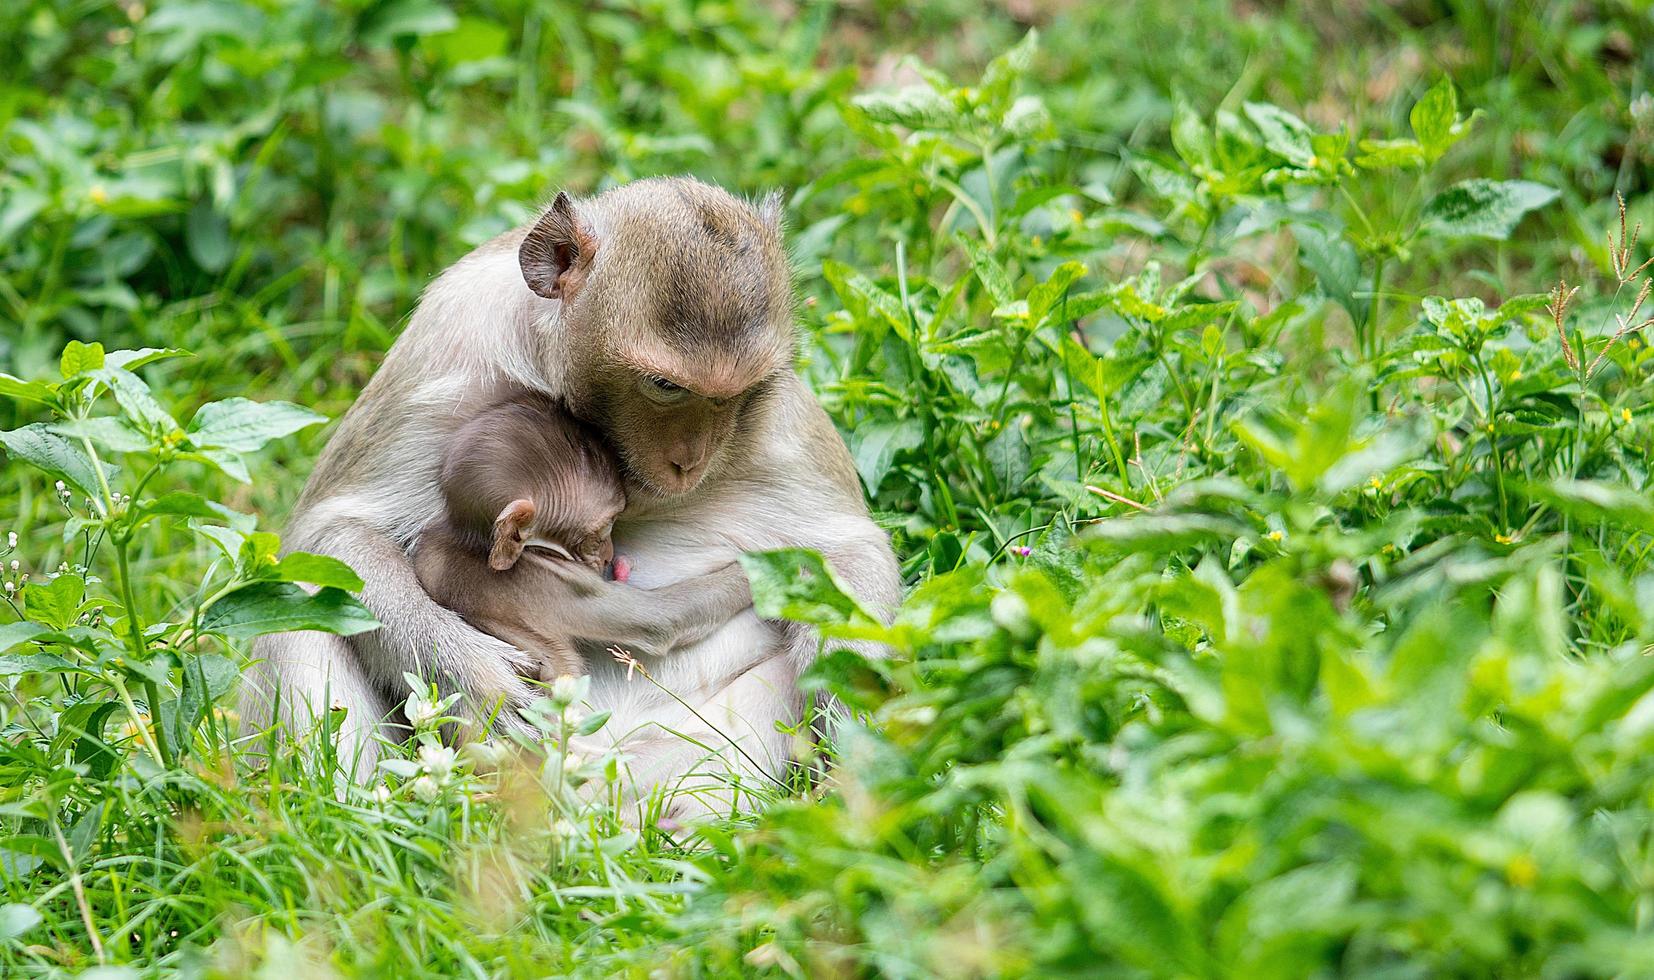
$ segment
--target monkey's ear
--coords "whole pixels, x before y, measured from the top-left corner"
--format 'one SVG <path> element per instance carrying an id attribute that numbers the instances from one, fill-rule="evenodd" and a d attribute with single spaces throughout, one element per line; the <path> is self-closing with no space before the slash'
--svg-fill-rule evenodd
<path id="1" fill-rule="evenodd" d="M 535 504 L 525 497 L 510 502 L 501 512 L 494 523 L 489 563 L 494 570 L 503 571 L 513 567 L 524 549 L 527 536 L 525 530 L 533 522 L 536 512 Z"/>
<path id="2" fill-rule="evenodd" d="M 534 293 L 547 298 L 567 300 L 577 290 L 597 248 L 596 238 L 576 212 L 572 200 L 566 192 L 560 192 L 551 206 L 530 231 L 519 248 L 519 262 L 525 282 Z"/>
<path id="3" fill-rule="evenodd" d="M 783 213 L 784 196 L 780 190 L 772 190 L 764 195 L 759 201 L 757 209 L 761 219 L 772 231 L 779 231 Z"/>

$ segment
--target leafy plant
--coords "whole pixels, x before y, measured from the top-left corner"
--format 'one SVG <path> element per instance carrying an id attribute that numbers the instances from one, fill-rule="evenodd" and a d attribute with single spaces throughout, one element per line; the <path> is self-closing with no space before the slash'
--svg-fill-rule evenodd
<path id="1" fill-rule="evenodd" d="M 1640 975 L 1649 959 L 1651 539 L 1647 250 L 1654 45 L 1636 4 L 1376 4 L 813 4 L 795 8 L 713 0 L 434 0 L 19 2 L 0 6 L 0 235 L 0 512 L 7 514 L 0 630 L 0 974 L 648 976 Z M 746 556 L 760 612 L 891 645 L 892 659 L 823 656 L 807 685 L 853 710 L 827 747 L 831 768 L 757 791 L 764 813 L 689 827 L 619 818 L 625 758 L 576 746 L 608 724 L 566 683 L 533 710 L 550 752 L 442 745 L 443 703 L 412 680 L 409 743 L 384 746 L 374 786 L 342 785 L 326 725 L 294 747 L 274 732 L 243 738 L 225 700 L 250 636 L 277 627 L 371 628 L 346 568 L 282 551 L 267 527 L 289 508 L 335 414 L 355 399 L 429 276 L 529 215 L 542 194 L 685 170 L 748 194 L 784 188 L 805 331 L 802 370 L 842 432 L 877 518 L 891 531 L 911 592 L 888 627 L 851 599 L 819 556 L 791 551 Z"/>
<path id="2" fill-rule="evenodd" d="M 369 612 L 348 593 L 362 586 L 355 573 L 336 559 L 296 552 L 279 558 L 276 535 L 254 530 L 254 519 L 185 489 L 145 496 L 154 479 L 182 463 L 206 464 L 242 480 L 249 478 L 244 455 L 323 418 L 296 405 L 233 399 L 203 404 L 183 426 L 155 399 L 138 369 L 183 353 L 175 350 L 104 351 L 100 344 L 69 343 L 61 355 L 61 379 L 46 381 L 0 375 L 0 393 L 45 408 L 51 419 L 0 433 L 0 443 L 11 462 L 29 465 L 55 481 L 55 494 L 65 515 L 63 537 L 78 546 L 76 560 L 31 581 L 13 557 L 4 597 L 14 620 L 0 627 L 2 652 L 23 648 L 30 652 L 5 658 L 5 675 L 61 679 L 64 694 L 75 706 L 45 755 L 72 748 L 77 759 L 99 759 L 95 773 L 102 776 L 124 753 L 124 746 L 104 741 L 103 723 L 122 709 L 156 765 L 168 769 L 195 752 L 198 728 L 228 751 L 229 729 L 207 726 L 213 702 L 231 689 L 239 667 L 210 646 L 217 641 L 293 629 L 321 629 L 349 635 L 378 625 Z M 131 557 L 137 540 L 157 521 L 187 521 L 190 532 L 220 550 L 222 567 L 210 569 L 191 599 L 155 617 L 138 604 Z M 10 785 L 13 797 L 31 790 L 26 767 Z M 135 687 L 143 692 L 143 712 L 130 691 Z M 113 400 L 117 414 L 96 412 Z"/>

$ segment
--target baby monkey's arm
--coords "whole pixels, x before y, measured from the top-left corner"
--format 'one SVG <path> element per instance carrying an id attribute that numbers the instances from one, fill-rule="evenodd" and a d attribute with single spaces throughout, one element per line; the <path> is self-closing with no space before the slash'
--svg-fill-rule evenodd
<path id="1" fill-rule="evenodd" d="M 532 626 L 540 630 L 623 647 L 648 656 L 666 656 L 701 641 L 753 603 L 744 569 L 734 563 L 659 589 L 641 589 L 622 582 L 605 581 L 600 575 L 579 564 L 537 554 L 530 548 L 510 571 L 489 576 L 500 585 L 498 595 L 502 602 L 516 603 Z"/>
<path id="2" fill-rule="evenodd" d="M 488 560 L 462 546 L 449 528 L 440 525 L 427 530 L 413 556 L 417 578 L 432 599 L 455 612 L 474 627 L 534 657 L 539 662 L 538 679 L 548 681 L 565 674 L 576 675 L 585 673 L 585 664 L 567 633 L 536 628 L 536 607 L 523 601 L 522 588 L 512 581 L 513 574 L 493 571 Z"/>

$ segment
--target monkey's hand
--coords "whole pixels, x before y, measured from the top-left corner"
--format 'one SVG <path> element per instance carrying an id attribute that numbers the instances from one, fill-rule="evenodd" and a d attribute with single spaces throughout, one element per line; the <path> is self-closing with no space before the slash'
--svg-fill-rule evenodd
<path id="1" fill-rule="evenodd" d="M 559 633 L 590 641 L 618 645 L 647 656 L 663 657 L 699 642 L 753 604 L 744 570 L 734 562 L 711 572 L 658 588 L 642 589 L 624 582 L 608 581 L 589 569 L 568 561 L 536 560 L 530 566 L 527 555 L 513 572 L 517 586 L 537 592 L 532 601 L 521 604 L 542 610 L 536 628 L 547 633 Z M 534 588 L 525 568 L 547 569 L 554 578 L 547 588 Z"/>
<path id="2" fill-rule="evenodd" d="M 538 658 L 473 627 L 456 612 L 434 601 L 420 584 L 413 565 L 399 543 L 377 529 L 358 521 L 334 521 L 289 536 L 293 547 L 306 548 L 341 559 L 355 569 L 363 582 L 361 598 L 383 625 L 379 629 L 351 638 L 350 647 L 365 676 L 394 700 L 407 696 L 406 673 L 434 681 L 443 694 L 461 693 L 454 711 L 474 722 L 463 736 L 476 739 L 483 735 L 483 722 L 491 719 L 494 730 L 532 737 L 536 732 L 518 713 L 542 695 L 523 678 L 538 673 Z"/>

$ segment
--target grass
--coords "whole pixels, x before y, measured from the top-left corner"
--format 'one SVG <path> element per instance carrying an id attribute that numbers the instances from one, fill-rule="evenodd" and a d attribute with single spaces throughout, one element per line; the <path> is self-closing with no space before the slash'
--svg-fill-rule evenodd
<path id="1" fill-rule="evenodd" d="M 0 522 L 9 526 L 0 634 L 0 971 L 8 975 L 809 975 L 970 976 L 1645 975 L 1654 956 L 1654 698 L 1647 267 L 1650 24 L 1630 6 L 1608 3 L 965 4 L 652 2 L 116 3 L 25 0 L 0 11 L 0 51 L 17 70 L 0 85 Z M 686 171 L 747 193 L 784 187 L 806 339 L 802 370 L 841 430 L 910 589 L 894 625 L 873 624 L 826 576 L 789 580 L 798 556 L 749 560 L 766 611 L 889 642 L 892 662 L 825 656 L 806 683 L 854 708 L 825 781 L 758 788 L 763 811 L 703 827 L 628 826 L 607 806 L 622 760 L 553 753 L 542 764 L 440 746 L 441 705 L 412 690 L 426 723 L 373 788 L 341 789 L 323 736 L 309 755 L 269 739 L 238 742 L 228 707 L 249 637 L 284 622 L 350 632 L 366 627 L 348 567 L 275 557 L 276 530 L 335 419 L 360 391 L 428 278 L 550 195 Z M 553 747 L 596 719 L 565 689 L 542 701 L 541 726 Z"/>

